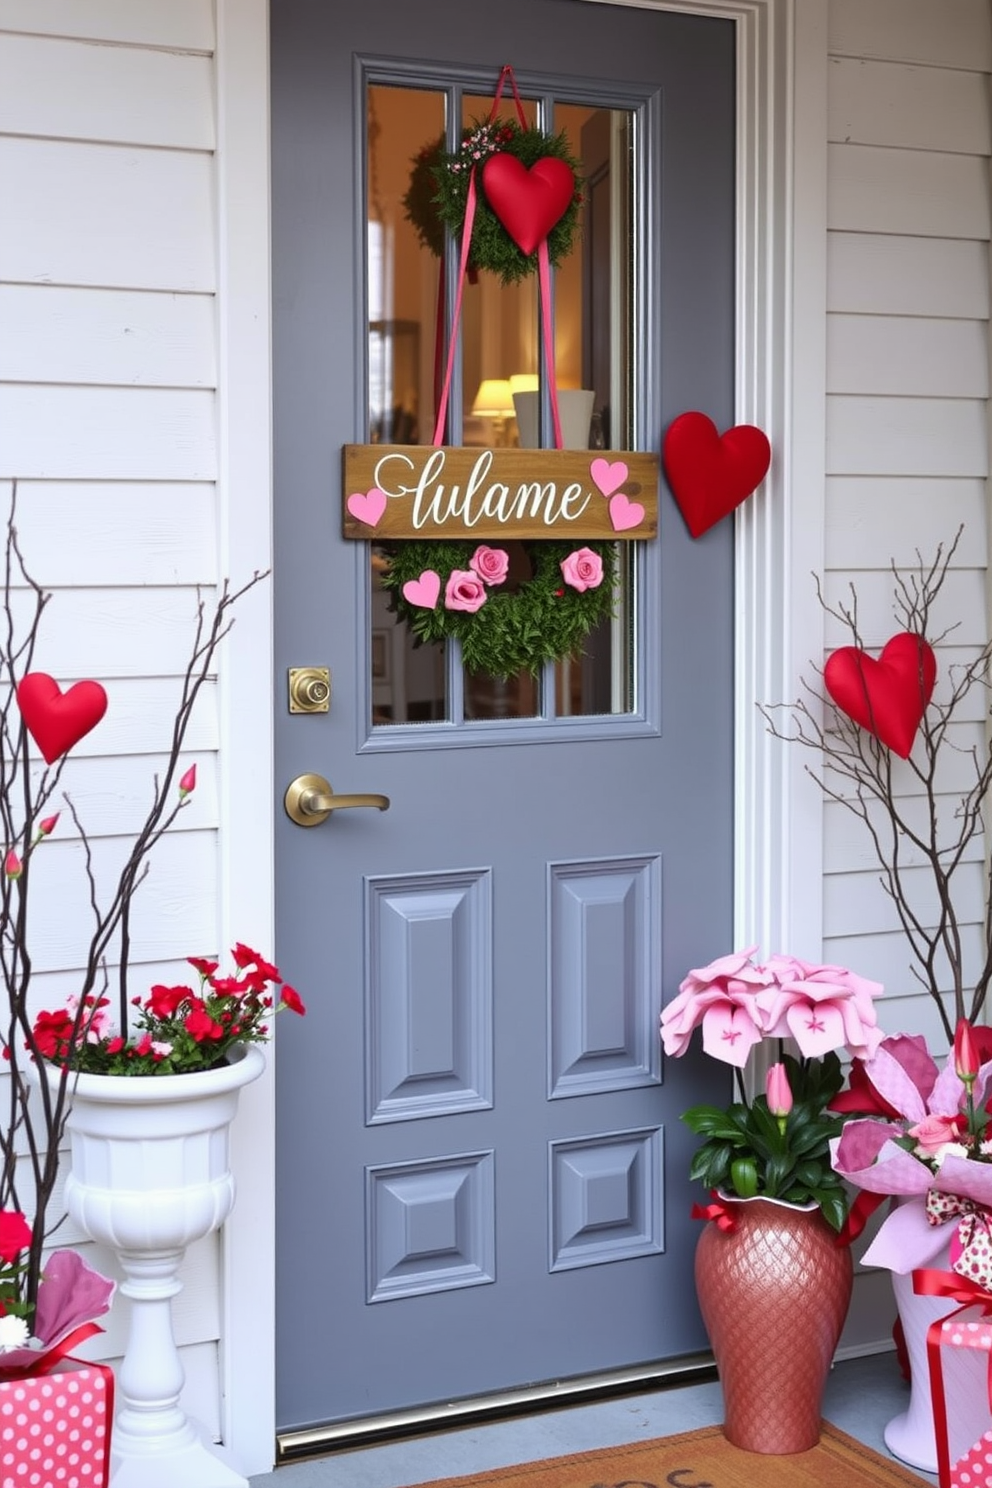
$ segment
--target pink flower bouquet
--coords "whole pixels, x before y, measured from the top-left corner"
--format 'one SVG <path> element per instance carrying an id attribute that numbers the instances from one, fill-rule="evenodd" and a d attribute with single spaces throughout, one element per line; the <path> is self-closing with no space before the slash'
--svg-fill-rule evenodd
<path id="1" fill-rule="evenodd" d="M 985 1103 L 992 1090 L 992 1060 L 981 1062 L 975 1030 L 962 1020 L 952 1053 L 941 1070 L 920 1035 L 898 1035 L 883 1040 L 872 1057 L 855 1063 L 849 1089 L 832 1106 L 850 1117 L 831 1146 L 831 1161 L 837 1173 L 877 1200 L 860 1205 L 864 1216 L 887 1196 L 908 1201 L 895 1205 L 865 1254 L 864 1262 L 904 1273 L 929 1265 L 948 1240 L 943 1221 L 951 1216 L 947 1205 L 933 1200 L 929 1195 L 952 1195 L 969 1205 L 992 1211 L 992 1128 Z"/>

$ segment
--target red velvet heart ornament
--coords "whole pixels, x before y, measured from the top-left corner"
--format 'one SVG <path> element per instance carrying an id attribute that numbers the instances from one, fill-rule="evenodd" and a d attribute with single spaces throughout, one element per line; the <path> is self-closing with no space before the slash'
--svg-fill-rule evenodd
<path id="1" fill-rule="evenodd" d="M 926 640 L 914 633 L 900 632 L 887 641 L 877 661 L 858 648 L 851 646 L 840 648 L 829 656 L 824 669 L 824 683 L 827 691 L 838 707 L 856 723 L 875 735 L 882 744 L 904 759 L 910 756 L 917 730 L 933 693 L 937 670 L 935 652 Z"/>
<path id="2" fill-rule="evenodd" d="M 734 426 L 721 436 L 711 419 L 701 412 L 687 412 L 677 417 L 668 428 L 663 443 L 663 461 L 669 484 L 693 538 L 697 538 L 740 505 L 762 481 L 770 465 L 771 449 L 766 435 L 754 425 Z"/>
<path id="3" fill-rule="evenodd" d="M 100 683 L 87 680 L 76 683 L 63 694 L 55 680 L 47 674 L 37 672 L 26 674 L 17 688 L 17 700 L 25 724 L 46 762 L 50 764 L 66 753 L 101 720 L 107 708 L 107 695 Z"/>
<path id="4" fill-rule="evenodd" d="M 531 255 L 567 210 L 575 190 L 575 177 L 566 162 L 556 157 L 544 157 L 528 170 L 516 157 L 506 153 L 497 153 L 489 157 L 483 166 L 482 177 L 485 193 L 490 206 L 504 228 L 525 255 Z"/>

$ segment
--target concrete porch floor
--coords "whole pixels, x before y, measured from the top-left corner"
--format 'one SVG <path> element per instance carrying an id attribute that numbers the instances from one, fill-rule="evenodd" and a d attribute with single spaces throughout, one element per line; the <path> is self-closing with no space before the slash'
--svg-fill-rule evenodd
<path id="1" fill-rule="evenodd" d="M 690 1430 L 722 1420 L 722 1403 L 718 1382 L 679 1386 L 536 1414 L 486 1425 L 475 1425 L 393 1443 L 343 1450 L 319 1459 L 290 1464 L 250 1480 L 252 1488 L 400 1488 L 455 1476 Z M 887 1456 L 882 1433 L 889 1419 L 907 1407 L 909 1394 L 892 1352 L 844 1360 L 833 1367 L 825 1391 L 824 1416 L 838 1427 Z M 920 1474 L 921 1484 L 936 1484 L 936 1477 Z"/>

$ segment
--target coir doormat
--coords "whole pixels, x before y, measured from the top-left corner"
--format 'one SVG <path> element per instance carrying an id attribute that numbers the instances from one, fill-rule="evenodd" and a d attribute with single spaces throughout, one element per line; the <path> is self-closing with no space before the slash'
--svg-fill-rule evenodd
<path id="1" fill-rule="evenodd" d="M 649 1441 L 436 1481 L 424 1488 L 918 1488 L 927 1481 L 825 1422 L 820 1443 L 808 1452 L 783 1456 L 752 1454 L 728 1443 L 719 1425 Z"/>

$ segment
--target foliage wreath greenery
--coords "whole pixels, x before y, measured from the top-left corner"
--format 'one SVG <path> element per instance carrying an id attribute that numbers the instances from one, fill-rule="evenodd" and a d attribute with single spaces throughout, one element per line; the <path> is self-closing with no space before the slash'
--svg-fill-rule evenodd
<path id="1" fill-rule="evenodd" d="M 391 608 L 406 622 L 417 641 L 428 644 L 454 637 L 460 642 L 464 668 L 470 673 L 504 678 L 525 672 L 535 675 L 546 661 L 555 661 L 580 653 L 583 641 L 593 627 L 612 613 L 617 563 L 615 545 L 610 542 L 577 544 L 574 539 L 568 542 L 543 540 L 521 543 L 534 572 L 516 591 L 506 592 L 497 587 L 488 589 L 485 603 L 473 613 L 445 608 L 444 585 L 452 570 L 467 570 L 476 542 L 410 540 L 388 548 L 388 564 L 380 580 L 389 593 Z M 600 585 L 580 592 L 565 583 L 560 564 L 579 546 L 586 546 L 602 559 L 603 575 Z M 434 610 L 408 603 L 402 594 L 404 583 L 418 580 L 425 570 L 433 570 L 441 577 L 441 592 Z"/>
<path id="2" fill-rule="evenodd" d="M 579 208 L 583 199 L 579 160 L 572 154 L 564 132 L 552 135 L 536 128 L 525 129 L 513 120 L 475 120 L 464 132 L 458 152 L 446 152 L 443 136 L 423 148 L 414 159 L 409 186 L 402 203 L 421 243 L 439 258 L 443 254 L 445 228 L 460 238 L 464 222 L 469 183 L 473 165 L 480 166 L 494 153 L 510 153 L 528 170 L 542 158 L 551 157 L 563 160 L 575 175 L 575 191 L 567 209 L 547 236 L 549 261 L 555 268 L 571 253 L 579 221 Z M 468 267 L 473 272 L 484 269 L 495 273 L 505 285 L 517 282 L 538 270 L 538 254 L 525 255 L 507 232 L 486 199 L 481 168 L 476 171 L 477 198 Z"/>

